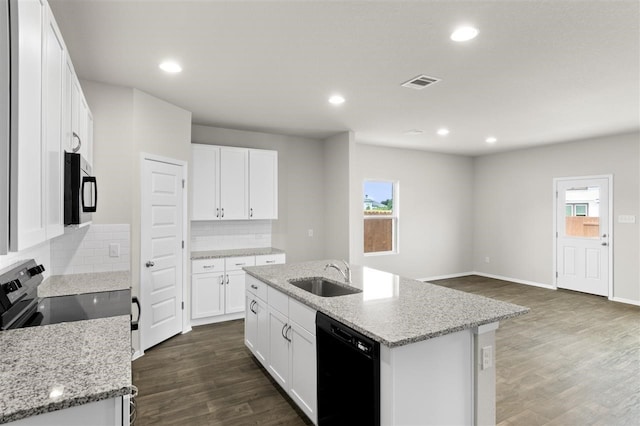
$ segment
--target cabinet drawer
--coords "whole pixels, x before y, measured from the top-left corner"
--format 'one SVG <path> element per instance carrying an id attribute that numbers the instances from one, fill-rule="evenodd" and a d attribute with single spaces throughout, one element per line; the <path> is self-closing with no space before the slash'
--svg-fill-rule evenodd
<path id="1" fill-rule="evenodd" d="M 272 287 L 268 286 L 268 306 L 272 307 L 280 312 L 286 316 L 288 316 L 288 305 L 289 307 L 288 301 L 289 297 L 283 293 L 277 290 Z"/>
<path id="2" fill-rule="evenodd" d="M 213 259 L 200 259 L 192 260 L 192 274 L 214 272 L 224 272 L 224 258 L 215 258 Z"/>
<path id="3" fill-rule="evenodd" d="M 285 253 L 280 254 L 266 255 L 259 255 L 255 257 L 256 266 L 268 265 L 273 264 L 285 264 Z"/>
<path id="4" fill-rule="evenodd" d="M 305 329 L 310 333 L 315 336 L 316 334 L 316 325 L 315 321 L 316 317 L 316 312 L 315 310 L 292 298 L 289 298 L 289 318 Z"/>
<path id="5" fill-rule="evenodd" d="M 240 257 L 226 258 L 225 262 L 226 266 L 226 271 L 240 270 L 246 266 L 255 266 L 255 256 L 243 256 L 245 257 Z"/>
<path id="6" fill-rule="evenodd" d="M 251 293 L 264 301 L 268 300 L 267 299 L 267 284 L 257 279 L 252 276 L 247 274 L 245 284 L 247 292 Z"/>

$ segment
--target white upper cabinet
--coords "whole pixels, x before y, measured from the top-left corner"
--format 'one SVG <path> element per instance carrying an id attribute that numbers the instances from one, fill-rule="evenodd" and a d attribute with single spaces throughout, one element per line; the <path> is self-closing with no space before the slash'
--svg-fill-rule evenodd
<path id="1" fill-rule="evenodd" d="M 237 220 L 248 219 L 249 214 L 248 201 L 248 151 L 242 148 L 220 147 L 220 219 L 227 220 Z"/>
<path id="2" fill-rule="evenodd" d="M 91 142 L 93 133 L 91 115 L 74 72 L 64 41 L 48 4 L 45 0 L 10 0 L 11 19 L 11 139 L 10 214 L 9 247 L 11 251 L 19 251 L 31 247 L 62 234 L 64 229 L 64 150 L 72 151 L 74 146 L 73 133 L 77 129 L 87 142 L 83 153 L 89 162 L 92 156 Z"/>
<path id="3" fill-rule="evenodd" d="M 249 152 L 249 202 L 250 212 L 249 217 L 252 219 L 277 219 L 278 215 L 278 160 L 277 151 L 261 150 L 250 149 Z"/>
<path id="4" fill-rule="evenodd" d="M 12 130 L 11 139 L 10 250 L 17 251 L 33 246 L 46 240 L 45 183 L 46 172 L 45 151 L 42 135 L 42 126 L 43 36 L 45 5 L 39 0 L 12 0 L 10 4 L 11 8 L 11 52 L 12 58 L 11 71 L 12 75 L 11 124 Z"/>
<path id="5" fill-rule="evenodd" d="M 191 220 L 226 220 L 277 219 L 277 151 L 253 150 L 242 148 L 217 146 L 198 144 L 192 144 L 191 183 L 192 187 Z"/>
<path id="6" fill-rule="evenodd" d="M 63 39 L 48 6 L 47 6 L 44 33 L 43 80 L 43 133 L 43 143 L 46 155 L 44 159 L 45 173 L 45 190 L 46 238 L 49 239 L 64 234 L 64 206 L 63 202 L 64 164 L 63 135 L 64 137 L 65 99 L 66 55 Z"/>
<path id="7" fill-rule="evenodd" d="M 191 186 L 192 190 L 191 207 L 191 220 L 213 220 L 218 219 L 220 210 L 218 194 L 219 178 L 219 148 L 207 145 L 192 144 L 191 149 Z"/>

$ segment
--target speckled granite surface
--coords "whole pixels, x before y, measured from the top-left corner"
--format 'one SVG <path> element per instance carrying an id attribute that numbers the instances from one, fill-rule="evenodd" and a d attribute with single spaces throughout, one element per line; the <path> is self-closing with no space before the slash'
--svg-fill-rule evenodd
<path id="1" fill-rule="evenodd" d="M 2 361 L 0 365 L 0 423 L 5 423 L 27 417 L 61 409 L 129 394 L 131 390 L 131 358 L 130 319 L 127 315 L 115 317 L 42 326 L 0 332 L 0 346 L 2 350 Z M 62 391 L 62 395 L 51 398 L 50 394 L 54 388 Z"/>
<path id="2" fill-rule="evenodd" d="M 237 249 L 223 250 L 201 251 L 195 251 L 191 252 L 191 260 L 200 259 L 205 259 L 220 258 L 241 256 L 264 255 L 282 254 L 284 251 L 277 248 L 270 247 L 268 248 L 257 248 Z"/>
<path id="3" fill-rule="evenodd" d="M 244 268 L 247 273 L 313 308 L 326 314 L 389 347 L 400 346 L 525 314 L 529 308 L 406 278 L 365 267 L 352 265 L 352 286 L 362 289 L 363 293 L 327 298 L 318 296 L 293 286 L 287 281 L 307 277 L 325 277 L 340 283 L 344 281 L 339 272 L 331 268 L 324 272 L 324 266 L 332 261 L 344 269 L 342 262 L 331 260 Z"/>
<path id="4" fill-rule="evenodd" d="M 118 272 L 88 273 L 68 275 L 52 276 L 44 280 L 38 288 L 38 297 L 48 297 L 72 295 L 127 289 L 131 287 L 130 271 L 116 271 Z"/>

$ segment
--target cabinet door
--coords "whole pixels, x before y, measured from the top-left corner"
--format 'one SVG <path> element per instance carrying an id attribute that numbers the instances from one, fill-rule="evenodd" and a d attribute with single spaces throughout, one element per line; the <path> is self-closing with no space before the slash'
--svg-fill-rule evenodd
<path id="1" fill-rule="evenodd" d="M 248 219 L 249 214 L 248 199 L 248 150 L 243 148 L 220 147 L 220 218 L 224 220 L 237 220 Z"/>
<path id="2" fill-rule="evenodd" d="M 63 185 L 64 173 L 63 140 L 64 100 L 66 61 L 64 44 L 51 12 L 47 7 L 44 34 L 43 92 L 42 100 L 43 104 L 43 142 L 46 154 L 44 161 L 46 178 L 44 191 L 46 219 L 46 238 L 50 239 L 63 234 L 64 230 L 63 203 Z"/>
<path id="3" fill-rule="evenodd" d="M 220 152 L 219 148 L 206 145 L 192 144 L 191 149 L 191 186 L 192 190 L 191 205 L 191 220 L 213 220 L 218 219 L 220 214 L 218 193 L 219 181 L 219 168 Z"/>
<path id="4" fill-rule="evenodd" d="M 252 352 L 257 359 L 267 368 L 267 352 L 269 347 L 268 320 L 268 310 L 265 302 L 251 294 L 247 292 L 246 301 L 245 332 L 245 344 Z"/>
<path id="5" fill-rule="evenodd" d="M 249 150 L 249 195 L 250 219 L 277 219 L 278 213 L 278 180 L 277 151 L 259 150 Z"/>
<path id="6" fill-rule="evenodd" d="M 245 309 L 244 305 L 245 291 L 245 272 L 241 270 L 237 271 L 231 271 L 227 272 L 225 282 L 225 313 L 230 314 L 230 313 L 243 312 Z"/>
<path id="7" fill-rule="evenodd" d="M 87 144 L 86 151 L 87 155 L 86 159 L 89 164 L 93 167 L 93 151 L 94 147 L 93 140 L 94 133 L 93 128 L 93 118 L 91 113 L 87 105 L 86 128 L 86 134 Z"/>
<path id="8" fill-rule="evenodd" d="M 270 337 L 269 330 L 269 313 L 267 304 L 261 298 L 256 298 L 257 303 L 253 306 L 257 313 L 257 326 L 258 330 L 257 339 L 257 343 L 255 355 L 266 368 L 268 366 L 269 346 L 269 341 Z"/>
<path id="9" fill-rule="evenodd" d="M 268 370 L 273 377 L 285 390 L 289 388 L 289 343 L 287 335 L 288 323 L 287 317 L 269 305 L 268 312 L 269 340 Z"/>
<path id="10" fill-rule="evenodd" d="M 258 343 L 258 310 L 254 307 L 257 303 L 255 295 L 247 292 L 245 298 L 245 306 L 246 312 L 244 325 L 245 337 L 245 344 L 251 351 L 255 355 L 256 355 Z"/>
<path id="11" fill-rule="evenodd" d="M 200 274 L 192 275 L 192 319 L 209 317 L 224 314 L 224 274 L 213 273 L 211 274 Z"/>
<path id="12" fill-rule="evenodd" d="M 72 133 L 74 132 L 72 123 L 73 117 L 73 100 L 74 72 L 70 57 L 67 53 L 66 57 L 64 71 L 63 107 L 62 117 L 63 121 L 62 127 L 63 147 L 64 151 L 69 152 L 73 152 L 73 148 L 78 143 Z"/>
<path id="13" fill-rule="evenodd" d="M 291 329 L 289 335 L 291 340 L 290 349 L 290 382 L 289 395 L 315 424 L 317 420 L 317 391 L 316 384 L 317 380 L 316 361 L 316 337 L 295 322 L 291 321 Z"/>
<path id="14" fill-rule="evenodd" d="M 44 198 L 45 162 L 44 144 L 42 142 L 42 62 L 43 58 L 42 39 L 44 19 L 44 3 L 39 0 L 12 1 L 11 24 L 12 57 L 11 62 L 12 83 L 11 93 L 16 95 L 11 98 L 12 129 L 11 140 L 12 161 L 11 165 L 10 218 L 10 250 L 19 251 L 46 241 L 46 224 Z"/>

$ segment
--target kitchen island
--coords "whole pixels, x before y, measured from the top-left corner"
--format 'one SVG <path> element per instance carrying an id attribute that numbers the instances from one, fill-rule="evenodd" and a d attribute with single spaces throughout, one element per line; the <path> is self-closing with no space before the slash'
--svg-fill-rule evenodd
<path id="1" fill-rule="evenodd" d="M 342 274 L 334 269 L 325 270 L 325 264 L 332 263 L 342 266 L 341 262 L 327 260 L 292 264 L 244 268 L 255 280 L 247 280 L 247 324 L 251 324 L 250 312 L 259 311 L 262 302 L 270 314 L 272 294 L 280 307 L 284 305 L 281 294 L 289 299 L 289 324 L 298 327 L 292 313 L 308 310 L 300 322 L 308 322 L 311 314 L 320 312 L 380 343 L 380 417 L 382 425 L 415 424 L 495 424 L 495 334 L 499 321 L 525 314 L 528 308 L 405 278 L 369 268 L 352 265 L 352 287 L 359 289 L 359 293 L 334 297 L 318 296 L 294 286 L 290 281 L 320 276 L 345 286 Z M 291 377 L 288 392 L 313 421 L 317 421 L 316 401 L 308 390 L 306 398 L 301 398 L 302 391 L 295 389 L 295 377 Z M 247 345 L 273 376 L 277 370 L 270 359 L 273 345 L 263 341 L 262 353 L 250 340 Z M 313 333 L 313 325 L 308 325 L 301 332 Z M 286 327 L 284 337 L 291 343 Z M 315 345 L 315 341 L 308 336 L 307 341 Z M 261 291 L 261 283 L 269 288 Z"/>

